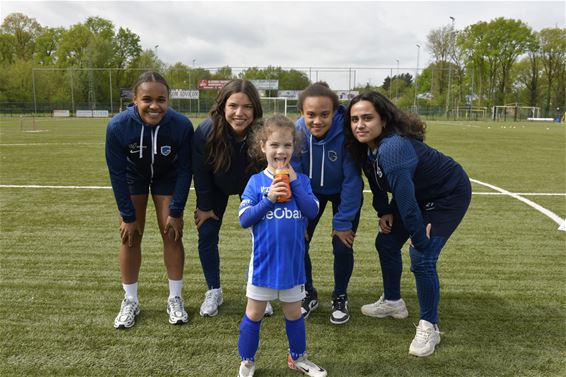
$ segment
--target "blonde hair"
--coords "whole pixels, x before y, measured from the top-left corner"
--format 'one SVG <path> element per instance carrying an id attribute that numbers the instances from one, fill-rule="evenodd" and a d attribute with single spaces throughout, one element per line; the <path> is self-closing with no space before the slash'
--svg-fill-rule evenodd
<path id="1" fill-rule="evenodd" d="M 302 133 L 296 132 L 294 123 L 290 119 L 285 116 L 280 114 L 276 114 L 266 119 L 258 121 L 253 128 L 250 137 L 248 152 L 255 165 L 259 168 L 264 168 L 267 166 L 267 162 L 265 154 L 262 150 L 262 145 L 264 145 L 271 134 L 274 132 L 282 130 L 288 130 L 292 133 L 294 148 L 294 154 L 298 153 L 298 149 L 297 146 L 301 145 L 302 139 Z"/>

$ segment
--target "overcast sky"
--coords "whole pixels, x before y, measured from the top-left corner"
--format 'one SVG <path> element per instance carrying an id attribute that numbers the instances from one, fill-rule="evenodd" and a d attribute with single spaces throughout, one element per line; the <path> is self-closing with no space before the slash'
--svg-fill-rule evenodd
<path id="1" fill-rule="evenodd" d="M 114 25 L 128 28 L 140 36 L 143 49 L 156 49 L 160 59 L 169 65 L 178 62 L 207 68 L 228 65 L 232 67 L 265 66 L 270 65 L 287 67 L 364 67 L 381 68 L 370 70 L 356 69 L 355 82 L 381 85 L 384 77 L 391 73 L 396 74 L 398 59 L 401 72 L 415 73 L 418 51 L 417 44 L 421 45 L 419 65 L 421 69 L 431 61 L 426 46 L 426 38 L 431 30 L 450 24 L 453 16 L 456 30 L 481 21 L 488 21 L 500 17 L 522 20 L 534 30 L 550 27 L 565 27 L 566 21 L 565 1 L 553 1 L 374 1 L 356 2 L 334 1 L 268 2 L 168 1 L 0 1 L 2 19 L 11 13 L 19 12 L 36 19 L 42 26 L 65 27 L 84 21 L 90 16 L 98 16 L 112 21 Z M 354 79 L 353 75 L 345 71 L 331 72 L 318 68 L 310 70 L 311 79 L 325 79 L 336 89 L 347 89 Z"/>

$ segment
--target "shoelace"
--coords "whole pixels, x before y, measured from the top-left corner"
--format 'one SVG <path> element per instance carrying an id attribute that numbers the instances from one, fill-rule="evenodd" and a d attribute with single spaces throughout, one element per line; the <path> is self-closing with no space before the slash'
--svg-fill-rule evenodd
<path id="1" fill-rule="evenodd" d="M 427 341 L 430 335 L 430 331 L 417 327 L 417 329 L 415 337 L 419 343 L 423 343 Z"/>
<path id="2" fill-rule="evenodd" d="M 338 310 L 343 311 L 345 308 L 346 304 L 346 300 L 344 296 L 338 296 L 338 297 L 334 299 L 334 301 L 333 306 L 335 310 Z"/>
<path id="3" fill-rule="evenodd" d="M 218 300 L 217 299 L 217 295 L 212 291 L 210 291 L 206 293 L 205 298 L 205 304 L 208 305 L 216 305 Z"/>
<path id="4" fill-rule="evenodd" d="M 125 315 L 129 317 L 132 316 L 134 316 L 135 312 L 135 303 L 131 301 L 125 301 L 125 303 L 121 311 L 122 315 Z"/>
<path id="5" fill-rule="evenodd" d="M 169 301 L 170 307 L 171 308 L 173 312 L 178 312 L 176 311 L 182 312 L 182 302 L 180 298 L 178 297 L 176 297 Z"/>
<path id="6" fill-rule="evenodd" d="M 378 301 L 377 300 L 374 304 L 374 306 L 381 306 L 384 302 L 385 304 L 385 301 L 384 296 L 381 296 Z"/>
<path id="7" fill-rule="evenodd" d="M 426 342 L 433 332 L 435 332 L 441 335 L 440 331 L 436 330 L 435 328 L 429 329 L 424 329 L 416 325 L 415 325 L 417 330 L 416 333 L 415 338 L 420 342 Z"/>

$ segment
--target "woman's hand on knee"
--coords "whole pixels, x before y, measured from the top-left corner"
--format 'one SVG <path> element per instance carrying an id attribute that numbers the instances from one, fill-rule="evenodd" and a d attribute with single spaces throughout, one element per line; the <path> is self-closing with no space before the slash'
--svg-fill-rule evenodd
<path id="1" fill-rule="evenodd" d="M 179 241 L 182 239 L 184 222 L 182 217 L 177 218 L 169 216 L 168 215 L 166 222 L 164 230 L 164 234 L 167 235 L 171 230 L 173 233 L 172 235 L 175 242 Z"/>
<path id="2" fill-rule="evenodd" d="M 200 210 L 198 207 L 194 212 L 194 219 L 197 229 L 199 229 L 202 224 L 206 221 L 211 218 L 216 220 L 220 220 L 219 219 L 216 215 L 213 210 L 206 211 Z"/>
<path id="3" fill-rule="evenodd" d="M 136 220 L 131 223 L 127 223 L 122 220 L 120 224 L 119 230 L 122 244 L 128 245 L 128 247 L 132 247 L 134 242 L 134 237 L 136 237 L 136 233 L 141 239 L 142 232 Z"/>

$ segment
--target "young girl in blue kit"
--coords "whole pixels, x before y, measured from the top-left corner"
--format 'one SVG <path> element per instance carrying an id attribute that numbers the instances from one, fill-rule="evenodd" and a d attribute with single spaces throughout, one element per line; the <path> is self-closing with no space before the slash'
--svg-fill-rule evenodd
<path id="1" fill-rule="evenodd" d="M 244 191 L 239 209 L 239 216 L 242 227 L 250 229 L 252 233 L 253 249 L 249 268 L 246 295 L 248 299 L 246 310 L 241 323 L 238 349 L 242 360 L 238 376 L 253 376 L 255 371 L 254 359 L 259 343 L 260 325 L 268 302 L 277 299 L 281 301 L 286 323 L 286 330 L 289 342 L 289 350 L 288 363 L 289 367 L 310 376 L 325 377 L 327 372 L 313 363 L 306 358 L 306 338 L 305 323 L 301 310 L 301 303 L 305 295 L 304 288 L 305 279 L 304 260 L 305 247 L 304 236 L 308 220 L 315 218 L 318 212 L 318 201 L 312 192 L 308 177 L 296 173 L 290 164 L 296 142 L 296 134 L 293 122 L 280 114 L 268 119 L 253 132 L 253 140 L 250 145 L 251 158 L 267 162 L 267 168 L 251 177 Z M 279 177 L 273 178 L 278 167 L 286 167 L 289 172 L 290 185 Z M 288 195 L 289 188 L 292 196 L 285 202 L 279 201 Z"/>
<path id="2" fill-rule="evenodd" d="M 409 353 L 415 356 L 423 357 L 431 355 L 440 341 L 437 310 L 440 296 L 440 288 L 436 265 L 440 252 L 465 215 L 471 199 L 471 186 L 467 174 L 457 162 L 423 143 L 425 126 L 419 118 L 402 112 L 381 93 L 370 92 L 359 95 L 352 99 L 346 114 L 347 124 L 344 128 L 347 146 L 358 166 L 365 172 L 373 194 L 373 205 L 379 216 L 379 231 L 375 241 L 381 265 L 384 293 L 376 302 L 362 306 L 361 311 L 368 316 L 382 318 L 389 316 L 400 319 L 408 316 L 406 305 L 401 297 L 400 284 L 402 269 L 401 247 L 409 238 L 411 243 L 409 250 L 412 271 L 415 277 L 420 310 L 420 319 L 415 336 L 409 348 Z M 394 194 L 389 202 L 387 192 Z"/>

